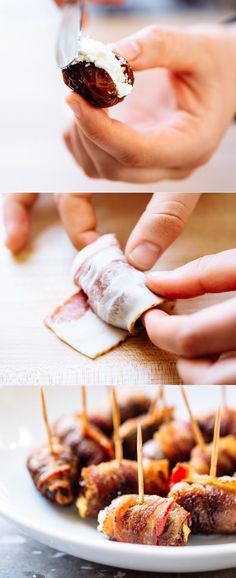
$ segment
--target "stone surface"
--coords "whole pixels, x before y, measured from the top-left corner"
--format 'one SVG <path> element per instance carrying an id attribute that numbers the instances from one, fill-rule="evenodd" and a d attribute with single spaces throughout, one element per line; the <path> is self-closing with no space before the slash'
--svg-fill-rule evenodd
<path id="1" fill-rule="evenodd" d="M 132 571 L 128 571 L 92 563 L 67 555 L 52 549 L 34 540 L 28 538 L 12 525 L 6 522 L 0 517 L 0 578 L 93 578 L 96 576 L 98 578 L 151 578 L 155 576 L 157 578 L 181 578 L 181 574 L 157 574 Z M 185 578 L 235 578 L 236 572 L 236 568 L 218 572 L 184 574 Z"/>

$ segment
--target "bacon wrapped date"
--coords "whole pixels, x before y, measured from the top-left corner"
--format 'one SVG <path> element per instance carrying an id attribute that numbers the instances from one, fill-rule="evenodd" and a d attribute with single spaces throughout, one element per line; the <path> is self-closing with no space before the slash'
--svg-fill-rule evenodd
<path id="1" fill-rule="evenodd" d="M 85 431 L 79 414 L 70 414 L 61 417 L 53 424 L 53 434 L 56 435 L 63 445 L 71 448 L 78 458 L 78 462 L 79 470 L 91 464 L 97 464 L 111 459 L 114 457 L 113 444 L 111 440 L 97 428 L 90 424 L 89 424 Z"/>
<path id="2" fill-rule="evenodd" d="M 236 436 L 236 410 L 232 408 L 227 407 L 223 407 L 221 413 L 220 436 L 224 437 L 228 435 L 232 435 Z M 197 420 L 202 432 L 204 438 L 207 443 L 211 442 L 213 439 L 214 428 L 216 415 L 217 414 L 213 413 L 198 417 Z"/>
<path id="3" fill-rule="evenodd" d="M 184 546 L 187 542 L 190 531 L 191 517 L 188 512 L 174 502 L 173 498 L 163 498 L 159 496 L 144 496 L 144 503 L 138 504 L 138 495 L 128 495 L 116 498 L 107 508 L 99 513 L 98 520 L 99 525 L 98 530 L 105 534 L 110 540 L 122 542 L 160 546 Z"/>
<path id="4" fill-rule="evenodd" d="M 58 439 L 53 438 L 53 454 L 51 453 L 48 445 L 46 444 L 35 450 L 31 453 L 27 460 L 27 468 L 38 491 L 49 501 L 60 506 L 67 506 L 73 503 L 78 492 L 78 476 L 77 471 L 78 461 L 76 456 L 69 447 L 62 446 Z"/>
<path id="5" fill-rule="evenodd" d="M 191 424 L 175 420 L 171 421 L 171 422 L 163 424 L 154 435 L 152 440 L 149 441 L 143 445 L 143 455 L 148 458 L 155 459 L 169 459 L 171 469 L 178 461 L 185 461 L 189 459 L 191 451 L 195 444 L 195 441 Z"/>
<path id="6" fill-rule="evenodd" d="M 147 413 L 150 407 L 151 401 L 150 397 L 144 394 L 139 394 L 131 395 L 119 398 L 118 397 L 118 401 L 120 416 L 120 423 L 122 424 L 130 419 L 135 418 Z M 90 414 L 89 421 L 96 426 L 107 435 L 111 437 L 113 430 L 113 421 L 112 412 L 110 408 L 109 410 L 105 410 L 100 414 Z"/>
<path id="7" fill-rule="evenodd" d="M 169 493 L 169 497 L 173 498 L 180 505 L 191 514 L 192 520 L 192 529 L 193 533 L 208 534 L 236 534 L 236 479 L 228 476 L 217 478 L 212 478 L 209 476 L 197 476 L 190 480 L 183 481 L 174 485 Z"/>
<path id="8" fill-rule="evenodd" d="M 136 459 L 137 455 L 137 424 L 140 424 L 142 428 L 142 432 L 143 442 L 145 442 L 151 438 L 156 431 L 163 423 L 165 419 L 172 419 L 174 411 L 174 407 L 168 407 L 164 409 L 157 408 L 153 413 L 140 416 L 137 418 L 131 419 L 122 424 L 119 431 L 123 446 L 124 457 L 128 459 Z M 152 457 L 151 455 L 146 457 Z"/>
<path id="9" fill-rule="evenodd" d="M 80 489 L 79 496 L 76 504 L 81 517 L 96 517 L 99 511 L 111 503 L 112 500 L 119 495 L 124 494 L 136 493 L 138 490 L 138 470 L 137 463 L 129 460 L 122 460 L 120 464 L 115 460 L 105 463 L 101 463 L 96 466 L 92 465 L 82 470 L 81 477 L 79 485 Z M 149 494 L 157 494 L 163 496 L 167 494 L 168 490 L 169 472 L 167 460 L 159 461 L 144 459 L 143 465 L 144 471 L 144 484 L 145 492 Z"/>

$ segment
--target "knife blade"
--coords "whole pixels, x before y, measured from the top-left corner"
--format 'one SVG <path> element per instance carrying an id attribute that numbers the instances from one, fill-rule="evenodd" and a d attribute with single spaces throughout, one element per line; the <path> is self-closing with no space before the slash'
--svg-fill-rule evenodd
<path id="1" fill-rule="evenodd" d="M 85 24 L 85 0 L 81 0 L 71 5 L 66 5 L 63 9 L 62 19 L 58 34 L 56 45 L 56 61 L 58 66 L 63 69 L 70 65 L 78 52 L 79 42 L 79 36 Z"/>

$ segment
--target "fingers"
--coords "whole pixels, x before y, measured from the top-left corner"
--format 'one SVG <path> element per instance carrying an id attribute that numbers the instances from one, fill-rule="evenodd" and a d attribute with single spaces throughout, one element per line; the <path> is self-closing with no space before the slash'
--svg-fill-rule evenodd
<path id="1" fill-rule="evenodd" d="M 114 46 L 114 50 L 116 50 L 129 60 L 134 70 L 143 70 L 158 67 L 164 67 L 179 72 L 190 72 L 193 70 L 200 70 L 202 62 L 199 58 L 199 42 L 197 37 L 190 31 L 173 27 L 160 27 L 155 25 L 151 25 L 142 29 L 133 35 L 120 40 Z"/>
<path id="2" fill-rule="evenodd" d="M 146 278 L 147 286 L 153 291 L 167 298 L 187 298 L 201 295 L 205 293 L 213 293 L 236 290 L 236 249 L 225 251 L 216 254 L 204 256 L 172 271 L 161 272 L 161 271 L 149 273 Z"/>
<path id="3" fill-rule="evenodd" d="M 219 304 L 209 307 L 191 315 L 178 315 L 169 316 L 164 311 L 152 310 L 143 315 L 143 321 L 150 339 L 154 344 L 160 348 L 187 358 L 205 356 L 230 351 L 236 348 L 236 334 L 235 330 L 236 322 L 236 297 Z"/>
<path id="4" fill-rule="evenodd" d="M 60 193 L 54 195 L 62 222 L 69 237 L 75 248 L 79 250 L 85 246 L 98 238 L 99 234 L 96 230 L 96 215 L 91 201 L 92 195 L 91 193 L 72 193 L 58 194 Z"/>
<path id="5" fill-rule="evenodd" d="M 146 270 L 151 268 L 159 257 L 167 248 L 181 233 L 201 194 L 175 193 L 155 193 L 152 198 L 147 207 L 131 234 L 127 243 L 126 250 L 126 255 L 130 263 L 137 268 L 142 270 Z M 150 274 L 147 278 L 147 284 L 150 286 L 149 278 L 153 279 Z M 158 292 L 155 288 L 149 287 Z M 152 274 L 154 279 L 155 273 Z"/>
<path id="6" fill-rule="evenodd" d="M 31 214 L 30 210 L 37 198 L 38 194 L 36 193 L 9 193 L 5 195 L 3 212 L 4 214 L 4 221 L 6 233 L 6 239 L 5 244 L 12 253 L 17 253 L 24 249 L 29 239 L 31 232 Z"/>
<path id="7" fill-rule="evenodd" d="M 231 352 L 221 356 L 215 361 L 200 358 L 196 360 L 179 359 L 177 363 L 177 367 L 181 378 L 185 384 L 196 385 L 236 385 L 236 351 Z"/>
<path id="8" fill-rule="evenodd" d="M 105 110 L 97 109 L 89 104 L 85 100 L 75 93 L 71 93 L 67 99 L 68 104 L 72 110 L 79 128 L 85 135 L 90 140 L 101 149 L 118 160 L 126 166 L 127 164 L 132 166 L 134 162 L 137 166 L 146 163 L 146 154 L 148 158 L 148 152 L 145 147 L 145 138 L 136 131 L 123 123 L 117 120 L 110 118 Z"/>

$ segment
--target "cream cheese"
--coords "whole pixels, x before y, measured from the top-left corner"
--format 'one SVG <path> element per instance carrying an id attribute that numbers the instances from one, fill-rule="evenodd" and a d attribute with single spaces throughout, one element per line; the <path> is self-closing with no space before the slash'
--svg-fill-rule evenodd
<path id="1" fill-rule="evenodd" d="M 115 54 L 112 50 L 111 45 L 100 42 L 90 38 L 91 37 L 80 34 L 78 42 L 78 52 L 73 61 L 72 64 L 82 62 L 93 63 L 96 67 L 104 69 L 109 74 L 117 89 L 117 95 L 121 98 L 131 93 L 133 86 L 127 78 L 121 66 L 121 61 L 116 58 Z"/>

